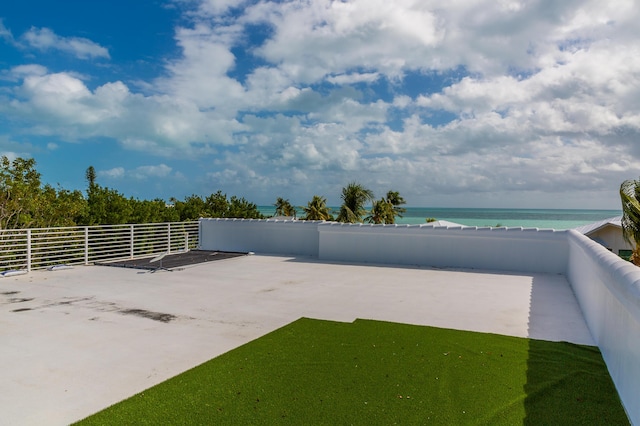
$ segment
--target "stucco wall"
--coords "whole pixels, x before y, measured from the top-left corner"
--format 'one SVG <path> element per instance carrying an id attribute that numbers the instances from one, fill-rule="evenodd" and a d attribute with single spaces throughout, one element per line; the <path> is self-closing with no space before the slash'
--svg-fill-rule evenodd
<path id="1" fill-rule="evenodd" d="M 640 269 L 610 252 L 605 248 L 576 231 L 569 231 L 569 261 L 567 267 L 567 277 L 577 298 L 592 335 L 599 347 L 607 364 L 609 371 L 632 422 L 640 425 L 640 405 L 637 400 L 640 393 Z"/>
<path id="2" fill-rule="evenodd" d="M 511 271 L 565 273 L 568 249 L 565 231 L 525 229 L 458 227 L 452 228 L 417 225 L 402 225 L 392 226 L 325 223 L 319 225 L 320 239 L 319 258 L 324 260 L 399 264 L 444 267 L 458 267 Z"/>
<path id="3" fill-rule="evenodd" d="M 200 219 L 200 248 L 204 250 L 213 250 L 262 253 L 267 254 L 289 254 L 318 257 L 318 235 L 317 226 L 322 221 L 290 221 L 238 219 Z"/>
<path id="4" fill-rule="evenodd" d="M 471 268 L 497 270 L 531 272 L 565 273 L 568 249 L 565 231 L 558 231 L 514 228 L 436 227 L 421 225 L 380 225 L 346 224 L 317 221 L 287 221 L 227 219 L 201 219 L 200 234 L 200 244 L 202 249 L 313 256 L 323 260 L 349 262 Z"/>

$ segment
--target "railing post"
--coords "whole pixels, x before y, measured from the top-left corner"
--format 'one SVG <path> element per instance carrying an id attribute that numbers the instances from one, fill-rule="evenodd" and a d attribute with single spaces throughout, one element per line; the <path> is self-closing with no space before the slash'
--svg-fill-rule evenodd
<path id="1" fill-rule="evenodd" d="M 185 245 L 184 250 L 185 252 L 189 251 L 189 236 L 188 232 L 186 232 L 184 233 L 185 239 Z"/>
<path id="2" fill-rule="evenodd" d="M 31 229 L 27 229 L 27 260 L 26 258 L 27 264 L 27 272 L 31 272 L 31 262 L 32 250 L 31 252 L 32 246 L 31 248 L 32 240 Z"/>
<path id="3" fill-rule="evenodd" d="M 84 226 L 84 262 L 85 266 L 89 266 L 89 230 L 88 226 Z"/>
<path id="4" fill-rule="evenodd" d="M 130 258 L 133 258 L 134 256 L 134 224 L 130 225 Z"/>
<path id="5" fill-rule="evenodd" d="M 168 223 L 167 226 L 168 226 L 167 230 L 167 236 L 168 246 L 167 253 L 171 253 L 171 223 Z"/>
<path id="6" fill-rule="evenodd" d="M 202 220 L 198 220 L 197 239 L 197 244 L 196 248 L 199 249 L 202 247 Z"/>

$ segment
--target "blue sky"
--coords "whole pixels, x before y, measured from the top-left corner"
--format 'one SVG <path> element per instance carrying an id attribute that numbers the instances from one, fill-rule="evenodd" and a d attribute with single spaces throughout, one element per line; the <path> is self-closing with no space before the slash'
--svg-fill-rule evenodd
<path id="1" fill-rule="evenodd" d="M 325 196 L 332 205 L 339 204 L 340 189 L 352 180 L 365 184 L 379 197 L 391 189 L 400 191 L 410 206 L 541 208 L 619 208 L 618 187 L 623 180 L 640 176 L 640 38 L 635 27 L 640 20 L 640 6 L 632 0 L 600 1 L 574 0 L 562 1 L 477 0 L 466 2 L 362 0 L 268 1 L 215 0 L 65 1 L 24 0 L 0 5 L 0 154 L 35 158 L 44 181 L 71 189 L 85 189 L 84 172 L 92 164 L 98 172 L 98 183 L 137 198 L 183 198 L 189 194 L 207 195 L 218 190 L 267 206 L 281 196 L 300 206 L 317 194 Z"/>

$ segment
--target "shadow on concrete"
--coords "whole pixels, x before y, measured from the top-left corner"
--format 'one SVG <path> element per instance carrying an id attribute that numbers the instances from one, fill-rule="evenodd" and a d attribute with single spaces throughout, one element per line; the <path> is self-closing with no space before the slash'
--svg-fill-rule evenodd
<path id="1" fill-rule="evenodd" d="M 405 270 L 408 269 L 422 270 L 445 271 L 467 272 L 475 274 L 498 274 L 508 276 L 522 276 L 528 274 L 522 272 L 498 270 L 465 268 L 459 267 L 443 267 L 427 265 L 409 264 L 385 263 L 364 262 L 350 261 L 340 261 L 321 259 L 316 258 L 318 257 L 290 255 L 286 262 L 301 263 L 311 263 L 332 265 L 366 267 L 374 267 Z M 257 253 L 263 257 L 274 257 L 278 258 L 287 257 L 287 255 L 275 254 L 271 255 L 269 254 Z"/>

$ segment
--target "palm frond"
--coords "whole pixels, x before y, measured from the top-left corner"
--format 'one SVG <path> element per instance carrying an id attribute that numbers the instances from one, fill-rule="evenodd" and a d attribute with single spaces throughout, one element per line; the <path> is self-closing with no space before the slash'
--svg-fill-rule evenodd
<path id="1" fill-rule="evenodd" d="M 638 198 L 640 191 L 640 181 L 636 180 L 626 180 L 621 184 L 620 193 L 623 214 L 622 219 L 623 236 L 626 241 L 631 244 L 637 244 L 640 240 L 640 202 Z"/>

